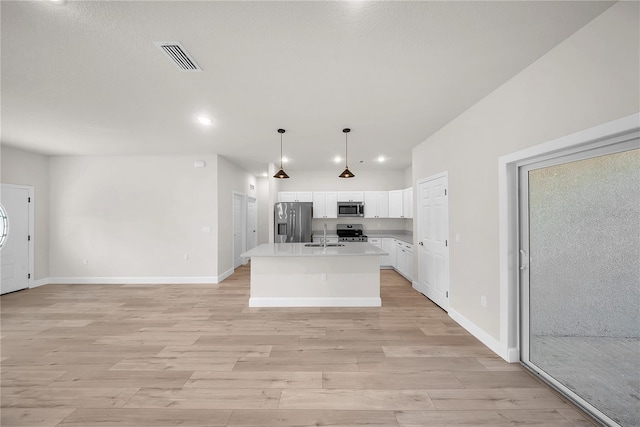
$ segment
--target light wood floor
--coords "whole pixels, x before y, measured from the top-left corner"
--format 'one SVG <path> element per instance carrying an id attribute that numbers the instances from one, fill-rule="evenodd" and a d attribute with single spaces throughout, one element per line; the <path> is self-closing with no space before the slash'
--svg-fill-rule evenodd
<path id="1" fill-rule="evenodd" d="M 249 270 L 245 266 L 219 285 L 51 285 L 1 296 L 1 426 L 201 426 L 510 426 L 524 424 L 542 426 L 586 426 L 592 423 L 517 365 L 505 363 L 454 322 L 444 312 L 412 289 L 409 283 L 393 271 L 382 271 L 382 308 L 298 308 L 294 309 L 248 308 Z"/>

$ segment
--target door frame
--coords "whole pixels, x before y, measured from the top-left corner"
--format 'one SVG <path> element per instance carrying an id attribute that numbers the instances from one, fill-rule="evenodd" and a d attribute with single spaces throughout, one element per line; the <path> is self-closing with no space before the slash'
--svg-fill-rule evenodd
<path id="1" fill-rule="evenodd" d="M 0 186 L 0 204 L 1 202 L 1 195 L 2 189 L 7 188 L 27 190 L 30 202 L 28 202 L 28 230 L 30 238 L 28 245 L 28 269 L 29 273 L 27 290 L 41 285 L 35 285 L 34 265 L 35 253 L 34 249 L 36 240 L 35 231 L 35 215 L 34 217 L 35 209 L 34 186 L 2 183 Z"/>
<path id="2" fill-rule="evenodd" d="M 247 195 L 245 199 L 246 210 L 245 219 L 245 251 L 248 247 L 249 230 L 248 229 L 249 221 L 248 216 L 249 218 L 249 211 L 248 209 L 251 202 L 255 202 L 256 218 L 256 225 L 255 223 L 256 233 L 255 231 L 256 247 L 258 244 L 258 199 L 255 197 Z"/>
<path id="3" fill-rule="evenodd" d="M 240 212 L 240 216 L 241 244 L 241 253 L 245 251 L 246 247 L 246 216 L 247 195 L 233 190 L 232 195 L 231 211 L 232 209 L 232 224 L 231 231 L 232 243 L 231 247 L 232 253 L 232 269 L 234 270 L 241 265 L 245 265 L 247 262 L 247 258 L 240 257 L 240 264 L 236 266 L 235 259 L 235 241 L 233 234 L 236 224 L 236 218 L 234 212 L 234 204 L 236 196 L 240 197 L 241 201 Z"/>
<path id="4" fill-rule="evenodd" d="M 560 151 L 564 154 L 582 151 L 587 147 L 592 148 L 611 144 L 615 138 L 627 139 L 640 136 L 640 112 L 537 145 L 508 155 L 502 156 L 498 159 L 499 194 L 499 272 L 500 294 L 500 341 L 485 342 L 490 348 L 508 362 L 515 363 L 520 361 L 520 352 L 519 271 L 520 263 L 519 250 L 520 246 L 519 235 L 520 226 L 519 221 L 518 168 L 523 165 L 555 157 Z"/>
<path id="5" fill-rule="evenodd" d="M 446 198 L 446 207 L 447 227 L 445 240 L 449 241 L 450 231 L 449 229 L 450 221 L 448 195 L 449 182 L 448 177 L 448 171 L 444 171 L 437 174 L 417 180 L 415 192 L 415 206 L 417 226 L 417 251 L 414 252 L 417 254 L 417 266 L 418 276 L 417 284 L 418 288 L 421 288 L 420 265 L 420 243 L 421 229 L 423 226 L 420 210 L 420 203 L 418 202 L 420 195 L 420 185 L 427 182 L 443 178 L 445 178 L 445 187 L 447 191 Z M 442 306 L 440 307 L 447 312 L 449 312 L 452 296 L 450 286 L 450 248 L 447 243 L 444 251 L 446 260 L 446 276 L 448 297 L 446 299 L 446 307 Z M 415 289 L 417 290 L 422 293 L 421 289 Z M 427 298 L 429 297 L 425 294 L 424 294 Z"/>

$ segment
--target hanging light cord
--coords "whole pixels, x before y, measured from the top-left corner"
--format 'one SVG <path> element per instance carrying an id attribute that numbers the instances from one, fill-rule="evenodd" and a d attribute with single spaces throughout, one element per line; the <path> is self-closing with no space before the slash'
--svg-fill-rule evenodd
<path id="1" fill-rule="evenodd" d="M 281 165 L 280 169 L 283 169 L 283 160 L 282 162 L 283 156 L 283 143 L 282 141 L 283 137 L 283 133 L 280 133 L 281 137 Z"/>
<path id="2" fill-rule="evenodd" d="M 345 167 L 348 168 L 348 132 L 345 132 Z"/>

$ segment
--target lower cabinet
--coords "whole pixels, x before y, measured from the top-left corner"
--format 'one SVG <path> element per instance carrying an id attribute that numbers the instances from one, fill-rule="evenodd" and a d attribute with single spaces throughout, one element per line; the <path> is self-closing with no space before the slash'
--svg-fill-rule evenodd
<path id="1" fill-rule="evenodd" d="M 395 256 L 395 252 L 394 239 L 390 238 L 369 238 L 368 242 L 376 246 L 384 251 L 388 253 L 388 255 L 384 255 L 380 257 L 380 266 L 384 268 L 394 267 Z"/>
<path id="2" fill-rule="evenodd" d="M 394 240 L 396 239 L 390 238 L 382 238 L 381 241 L 382 249 L 389 254 L 385 256 L 381 257 L 381 266 L 386 267 L 395 267 L 395 247 Z"/>
<path id="3" fill-rule="evenodd" d="M 395 263 L 394 268 L 401 274 L 411 282 L 413 278 L 413 245 L 396 239 L 395 242 Z"/>
<path id="4" fill-rule="evenodd" d="M 380 248 L 384 251 L 388 253 L 388 255 L 380 257 L 380 268 L 393 268 L 411 282 L 413 279 L 413 270 L 414 266 L 413 251 L 413 245 L 397 239 L 389 238 L 369 238 L 368 242 Z"/>

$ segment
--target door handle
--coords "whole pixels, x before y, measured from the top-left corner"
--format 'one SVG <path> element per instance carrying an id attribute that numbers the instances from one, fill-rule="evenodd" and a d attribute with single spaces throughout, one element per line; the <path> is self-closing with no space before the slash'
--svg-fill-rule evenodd
<path id="1" fill-rule="evenodd" d="M 527 252 L 522 249 L 520 249 L 521 258 L 520 269 L 521 270 L 523 270 L 528 269 L 529 263 L 528 256 Z"/>

